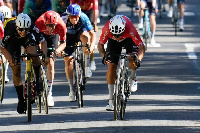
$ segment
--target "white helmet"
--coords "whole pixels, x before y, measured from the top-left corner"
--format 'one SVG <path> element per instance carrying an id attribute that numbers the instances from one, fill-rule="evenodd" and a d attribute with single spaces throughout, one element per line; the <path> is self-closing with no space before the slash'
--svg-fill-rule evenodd
<path id="1" fill-rule="evenodd" d="M 2 13 L 0 11 L 0 19 L 3 23 L 4 21 L 4 17 Z"/>
<path id="2" fill-rule="evenodd" d="M 0 12 L 3 14 L 4 18 L 11 18 L 12 17 L 11 13 L 11 9 L 9 7 L 5 6 L 1 6 L 0 8 Z"/>
<path id="3" fill-rule="evenodd" d="M 122 15 L 118 15 L 114 16 L 114 17 L 110 19 L 109 28 L 110 32 L 113 34 L 118 35 L 123 33 L 125 29 L 125 26 L 126 22 L 124 18 L 123 19 Z"/>
<path id="4" fill-rule="evenodd" d="M 26 14 L 21 13 L 21 14 L 18 15 L 16 19 L 16 23 L 17 27 L 22 28 L 29 28 L 31 25 L 31 21 L 30 17 Z"/>

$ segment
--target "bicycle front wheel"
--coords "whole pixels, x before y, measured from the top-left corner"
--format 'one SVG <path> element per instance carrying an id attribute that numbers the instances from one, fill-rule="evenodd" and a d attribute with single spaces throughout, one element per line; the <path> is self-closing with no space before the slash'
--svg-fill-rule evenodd
<path id="1" fill-rule="evenodd" d="M 46 114 L 48 114 L 48 106 L 47 95 L 47 91 L 48 87 L 47 80 L 45 73 L 45 71 L 42 65 L 41 68 L 41 76 L 43 84 L 42 98 L 43 102 L 43 106 Z"/>
<path id="2" fill-rule="evenodd" d="M 118 115 L 120 111 L 121 106 L 120 103 L 121 105 L 120 100 L 120 95 L 119 94 L 121 86 L 121 78 L 120 80 L 121 76 L 121 69 L 118 70 L 117 79 L 115 83 L 114 99 L 114 120 L 118 120 Z"/>
<path id="3" fill-rule="evenodd" d="M 29 70 L 27 73 L 27 86 L 26 91 L 27 97 L 26 97 L 27 111 L 27 121 L 30 122 L 32 118 L 32 103 L 31 105 L 32 101 L 32 94 L 31 87 L 31 83 L 30 76 L 31 78 L 31 73 Z"/>
<path id="4" fill-rule="evenodd" d="M 1 100 L 1 104 L 2 102 L 4 97 L 4 93 L 5 81 L 5 68 L 4 63 L 2 63 L 1 66 L 0 75 L 1 73 L 0 77 L 1 77 L 0 82 L 0 86 L 1 98 L 0 96 Z M 1 55 L 0 57 L 3 62 L 3 60 L 2 56 Z"/>
<path id="5" fill-rule="evenodd" d="M 78 105 L 79 108 L 83 107 L 83 92 L 81 86 L 82 88 L 82 72 L 81 67 L 77 60 L 75 60 L 74 63 L 74 68 L 75 66 L 74 71 L 75 78 L 76 82 L 75 80 L 76 84 L 76 94 Z"/>

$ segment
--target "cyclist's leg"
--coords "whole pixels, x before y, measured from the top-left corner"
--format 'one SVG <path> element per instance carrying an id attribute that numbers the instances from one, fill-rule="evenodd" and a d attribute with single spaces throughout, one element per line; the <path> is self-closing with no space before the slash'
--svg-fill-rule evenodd
<path id="1" fill-rule="evenodd" d="M 150 25 L 151 29 L 150 28 L 151 32 L 151 44 L 154 45 L 156 44 L 154 36 L 155 36 L 156 24 L 156 10 L 158 9 L 154 10 L 152 5 L 153 3 L 152 2 L 148 2 L 147 4 L 150 16 L 149 16 L 151 27 Z"/>
<path id="2" fill-rule="evenodd" d="M 15 60 L 16 64 L 18 61 L 18 63 L 19 64 L 15 65 L 11 62 L 9 63 L 13 65 L 10 65 L 12 69 L 13 80 L 14 86 L 15 86 L 18 97 L 18 101 L 17 112 L 20 113 L 20 114 L 25 112 L 25 103 L 23 93 L 23 86 L 21 74 L 21 69 L 20 58 L 19 58 Z M 3 47 L 5 48 L 7 53 L 4 53 L 6 58 L 8 59 L 8 53 L 13 58 L 14 56 L 17 57 L 21 54 L 21 48 L 19 44 L 23 43 L 17 40 L 13 40 L 11 41 Z M 14 44 L 16 45 L 13 45 Z"/>
<path id="3" fill-rule="evenodd" d="M 89 17 L 91 22 L 93 23 L 94 31 L 97 32 L 98 30 L 97 24 L 98 10 L 96 10 L 90 9 L 90 10 L 85 12 L 88 17 Z M 91 67 L 90 65 L 91 70 L 96 70 L 96 66 L 94 58 L 94 51 L 95 50 L 91 51 L 90 57 Z M 90 39 L 90 44 L 92 44 L 92 39 Z"/>
<path id="4" fill-rule="evenodd" d="M 55 62 L 53 58 L 51 58 L 52 52 L 51 50 L 48 50 L 48 55 L 47 53 L 48 58 L 47 73 L 47 78 L 48 88 L 48 92 L 47 96 L 48 94 L 47 100 L 48 98 L 48 105 L 50 106 L 54 106 L 54 103 L 52 95 L 52 89 L 54 77 L 54 62 Z M 47 42 L 47 48 L 53 48 L 58 46 L 58 42 L 59 36 L 57 35 L 44 35 L 45 39 Z"/>
<path id="5" fill-rule="evenodd" d="M 171 18 L 173 14 L 173 0 L 168 0 L 169 11 L 168 12 L 167 16 Z"/>
<path id="6" fill-rule="evenodd" d="M 129 68 L 131 69 L 130 80 L 130 88 L 131 86 L 130 90 L 131 92 L 135 92 L 137 89 L 137 85 L 136 70 L 136 66 L 133 65 L 135 65 L 134 62 L 134 58 L 130 57 L 128 57 L 129 61 Z M 128 38 L 122 42 L 127 45 L 125 45 L 126 51 L 126 53 L 130 55 L 133 55 L 138 53 L 138 48 L 135 44 L 131 38 Z"/>
<path id="7" fill-rule="evenodd" d="M 108 40 L 108 44 L 106 52 L 107 52 L 111 54 L 109 59 L 112 62 L 108 64 L 108 68 L 106 76 L 107 84 L 108 84 L 109 96 L 109 102 L 107 106 L 106 105 L 106 110 L 114 110 L 113 102 L 114 98 L 113 93 L 114 95 L 114 87 L 116 76 L 116 72 L 119 59 L 119 56 L 113 55 L 112 54 L 117 54 L 117 55 L 121 53 L 122 47 L 121 43 L 114 40 L 110 39 Z"/>
<path id="8" fill-rule="evenodd" d="M 85 56 L 85 76 L 89 78 L 90 76 L 91 78 L 92 74 L 90 67 L 90 63 L 89 54 L 87 47 L 83 47 L 83 51 Z M 83 45 L 89 44 L 90 47 L 90 38 L 89 31 L 88 33 L 84 27 L 83 30 L 79 32 L 81 43 L 82 41 Z"/>
<path id="9" fill-rule="evenodd" d="M 180 18 L 179 22 L 180 30 L 184 30 L 184 12 L 185 0 L 178 0 L 177 3 L 178 1 L 178 5 L 180 14 Z"/>
<path id="10" fill-rule="evenodd" d="M 138 28 L 141 29 L 143 28 L 143 22 L 144 10 L 143 10 L 146 6 L 147 4 L 145 0 L 142 0 L 138 3 L 140 8 L 139 15 L 139 23 Z"/>
<path id="11" fill-rule="evenodd" d="M 72 47 L 66 47 L 69 46 L 73 46 L 75 43 L 75 38 L 77 37 L 68 34 L 67 37 L 66 46 L 65 51 L 64 49 L 66 55 L 68 56 L 64 57 L 65 65 L 65 71 L 68 82 L 70 89 L 69 97 L 69 101 L 75 101 L 75 91 L 73 79 L 73 58 L 72 53 L 74 52 L 74 48 Z"/>

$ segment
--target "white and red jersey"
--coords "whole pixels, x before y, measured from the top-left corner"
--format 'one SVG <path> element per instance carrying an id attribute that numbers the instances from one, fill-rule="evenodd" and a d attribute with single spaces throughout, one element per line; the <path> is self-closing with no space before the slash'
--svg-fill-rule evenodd
<path id="1" fill-rule="evenodd" d="M 122 41 L 126 39 L 127 38 L 132 38 L 133 42 L 138 46 L 144 45 L 143 44 L 142 39 L 140 37 L 136 29 L 133 24 L 130 20 L 130 19 L 125 16 L 121 16 L 126 20 L 125 30 L 122 35 L 117 41 L 121 42 Z M 99 42 L 101 44 L 105 44 L 109 38 L 114 39 L 114 38 L 109 29 L 109 27 L 110 19 L 104 26 L 102 30 L 102 34 L 101 34 Z"/>
<path id="2" fill-rule="evenodd" d="M 0 22 L 0 35 L 1 41 L 3 39 L 4 35 L 4 26 L 1 20 Z"/>
<path id="3" fill-rule="evenodd" d="M 66 25 L 62 19 L 61 18 L 59 14 L 57 14 L 58 16 L 58 18 L 56 26 L 54 30 L 54 31 L 51 32 L 47 30 L 46 26 L 44 22 L 44 14 L 42 14 L 36 21 L 35 23 L 38 28 L 40 32 L 46 35 L 52 35 L 59 34 L 60 38 L 60 41 L 66 41 Z"/>

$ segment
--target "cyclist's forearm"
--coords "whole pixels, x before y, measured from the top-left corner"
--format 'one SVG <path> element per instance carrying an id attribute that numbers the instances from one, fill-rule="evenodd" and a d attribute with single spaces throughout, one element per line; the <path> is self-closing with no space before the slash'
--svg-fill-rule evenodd
<path id="1" fill-rule="evenodd" d="M 145 49 L 144 45 L 141 45 L 139 48 L 138 55 L 138 59 L 141 61 L 143 58 L 145 53 Z"/>
<path id="2" fill-rule="evenodd" d="M 98 10 L 94 10 L 93 13 L 93 22 L 96 26 L 97 24 L 97 20 L 99 13 L 99 11 Z"/>
<path id="3" fill-rule="evenodd" d="M 40 47 L 43 52 L 46 58 L 47 56 L 47 43 L 48 42 L 44 41 L 40 43 L 41 46 Z"/>
<path id="4" fill-rule="evenodd" d="M 98 50 L 101 56 L 104 57 L 105 56 L 105 52 L 104 45 L 103 45 L 99 43 L 98 44 Z"/>
<path id="5" fill-rule="evenodd" d="M 66 42 L 60 42 L 60 45 L 57 47 L 55 51 L 58 53 L 62 52 L 64 50 L 66 46 Z"/>
<path id="6" fill-rule="evenodd" d="M 93 49 L 95 46 L 96 40 L 96 36 L 95 32 L 90 32 L 91 40 L 90 44 Z"/>

